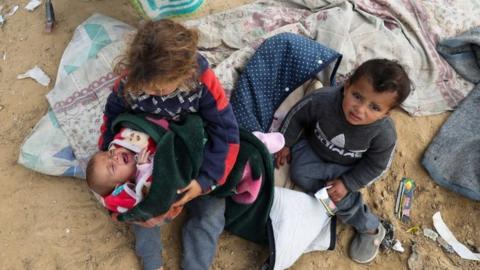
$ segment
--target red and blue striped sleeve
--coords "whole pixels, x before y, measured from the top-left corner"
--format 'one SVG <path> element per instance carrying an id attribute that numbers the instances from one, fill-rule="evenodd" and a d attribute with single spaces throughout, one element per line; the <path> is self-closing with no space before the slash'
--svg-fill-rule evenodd
<path id="1" fill-rule="evenodd" d="M 98 140 L 98 148 L 103 151 L 107 150 L 110 143 L 115 135 L 112 130 L 112 124 L 114 119 L 120 114 L 124 112 L 128 111 L 128 105 L 122 95 L 122 91 L 123 85 L 122 78 L 119 77 L 114 86 L 112 93 L 108 96 L 104 111 L 103 118 L 103 122 L 100 128 L 100 136 Z"/>
<path id="2" fill-rule="evenodd" d="M 215 74 L 209 67 L 203 69 L 200 79 L 204 87 L 200 101 L 199 113 L 205 123 L 206 132 L 209 138 L 205 146 L 203 162 L 201 166 L 199 175 L 197 179 L 202 188 L 203 193 L 215 188 L 216 186 L 224 184 L 236 160 L 239 150 L 239 132 L 238 125 L 231 106 L 226 96 L 224 89 Z"/>

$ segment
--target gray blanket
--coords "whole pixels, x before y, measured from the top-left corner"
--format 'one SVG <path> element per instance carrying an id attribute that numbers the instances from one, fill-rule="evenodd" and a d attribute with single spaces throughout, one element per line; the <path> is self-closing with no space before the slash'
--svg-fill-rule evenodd
<path id="1" fill-rule="evenodd" d="M 442 127 L 425 153 L 422 163 L 434 180 L 439 184 L 451 190 L 459 193 L 473 200 L 480 201 L 480 26 L 453 38 L 446 39 L 436 47 L 439 52 L 453 67 L 460 75 L 477 84 L 471 92 L 463 101 Z"/>

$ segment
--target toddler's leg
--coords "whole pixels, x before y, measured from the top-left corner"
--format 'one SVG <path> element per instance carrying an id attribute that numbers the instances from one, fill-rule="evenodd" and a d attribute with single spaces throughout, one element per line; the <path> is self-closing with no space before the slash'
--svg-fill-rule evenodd
<path id="1" fill-rule="evenodd" d="M 162 255 L 162 245 L 160 235 L 160 227 L 157 226 L 152 228 L 148 228 L 133 224 L 132 226 L 135 236 L 135 248 L 137 256 L 141 259 L 142 264 L 144 270 L 154 270 L 159 269 L 163 266 Z"/>
<path id="2" fill-rule="evenodd" d="M 308 193 L 314 193 L 324 186 L 327 181 L 335 179 L 351 168 L 352 167 L 333 163 L 326 162 L 315 153 L 306 140 L 301 140 L 292 147 L 292 159 L 290 167 L 290 176 L 292 181 Z"/>
<path id="3" fill-rule="evenodd" d="M 343 222 L 351 225 L 355 228 L 357 232 L 350 245 L 349 250 L 349 256 L 355 261 L 359 263 L 367 263 L 373 260 L 378 253 L 379 247 L 385 235 L 385 229 L 381 224 L 377 216 L 373 214 L 363 202 L 359 192 L 349 192 L 345 198 L 340 201 L 337 205 L 338 210 L 337 215 Z"/>
<path id="4" fill-rule="evenodd" d="M 379 224 L 379 220 L 377 216 L 371 212 L 367 206 L 363 203 L 362 196 L 360 192 L 349 192 L 341 201 L 336 204 L 337 208 L 337 212 L 336 215 L 345 223 L 351 225 L 355 228 L 357 232 L 361 233 L 365 233 L 374 231 L 378 228 Z"/>
<path id="5" fill-rule="evenodd" d="M 200 196 L 186 204 L 189 217 L 182 230 L 183 238 L 183 257 L 182 268 L 187 270 L 194 269 L 209 269 L 216 252 L 218 238 L 223 231 L 225 224 L 225 199 L 208 196 Z"/>

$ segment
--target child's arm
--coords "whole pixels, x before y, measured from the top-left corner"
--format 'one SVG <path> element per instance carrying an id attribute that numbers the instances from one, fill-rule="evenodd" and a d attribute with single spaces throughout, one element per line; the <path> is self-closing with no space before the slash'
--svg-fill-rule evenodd
<path id="1" fill-rule="evenodd" d="M 101 134 L 98 141 L 98 149 L 106 151 L 115 134 L 113 132 L 111 128 L 113 120 L 120 114 L 128 110 L 127 104 L 122 95 L 123 82 L 117 81 L 111 94 L 108 96 L 104 111 L 103 118 L 103 123 L 100 129 Z"/>
<path id="2" fill-rule="evenodd" d="M 299 138 L 304 128 L 310 124 L 314 121 L 316 117 L 315 104 L 315 95 L 308 95 L 303 98 L 296 104 L 292 107 L 284 119 L 280 128 L 280 132 L 284 134 L 285 140 L 285 146 L 292 147 Z"/>
<path id="3" fill-rule="evenodd" d="M 396 136 L 394 128 L 391 130 L 387 130 L 372 140 L 372 145 L 364 154 L 360 161 L 353 168 L 340 177 L 349 191 L 356 191 L 365 186 L 369 185 L 380 178 L 390 165 L 392 160 L 396 144 Z"/>
<path id="4" fill-rule="evenodd" d="M 299 138 L 304 128 L 314 120 L 315 114 L 313 110 L 314 106 L 314 100 L 313 95 L 308 95 L 301 100 L 296 104 L 290 110 L 283 121 L 280 130 L 280 132 L 284 134 L 285 140 L 285 147 L 281 150 L 275 155 L 276 162 L 275 164 L 277 168 L 284 165 L 285 162 L 290 162 L 291 156 L 291 148 Z"/>
<path id="5" fill-rule="evenodd" d="M 223 185 L 235 162 L 239 151 L 239 134 L 238 125 L 231 106 L 228 101 L 223 88 L 212 70 L 207 67 L 203 72 L 200 79 L 204 86 L 200 102 L 199 113 L 206 124 L 205 128 L 209 137 L 204 149 L 204 157 L 197 180 L 201 188 L 203 193 L 207 192 L 219 185 Z"/>

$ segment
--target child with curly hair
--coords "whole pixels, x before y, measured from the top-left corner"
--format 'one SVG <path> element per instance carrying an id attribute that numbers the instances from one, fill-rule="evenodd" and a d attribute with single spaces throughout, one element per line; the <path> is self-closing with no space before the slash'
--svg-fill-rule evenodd
<path id="1" fill-rule="evenodd" d="M 106 151 L 114 135 L 111 129 L 113 120 L 120 114 L 124 112 L 148 114 L 150 119 L 156 120 L 178 121 L 188 114 L 194 113 L 201 116 L 208 139 L 204 149 L 203 160 L 197 179 L 192 179 L 189 185 L 177 192 L 184 194 L 173 206 L 185 206 L 189 217 L 183 228 L 183 257 L 182 268 L 187 269 L 208 269 L 214 257 L 218 238 L 224 227 L 225 199 L 206 195 L 218 186 L 223 185 L 236 159 L 239 148 L 239 132 L 236 120 L 223 88 L 205 58 L 197 52 L 198 36 L 197 32 L 171 20 L 166 19 L 157 21 L 149 21 L 142 25 L 136 34 L 125 55 L 114 69 L 120 75 L 106 103 L 99 141 L 99 149 Z M 142 260 L 145 269 L 159 269 L 162 265 L 160 235 L 160 228 L 156 226 L 155 221 L 148 221 L 133 225 L 136 238 L 136 253 Z"/>

